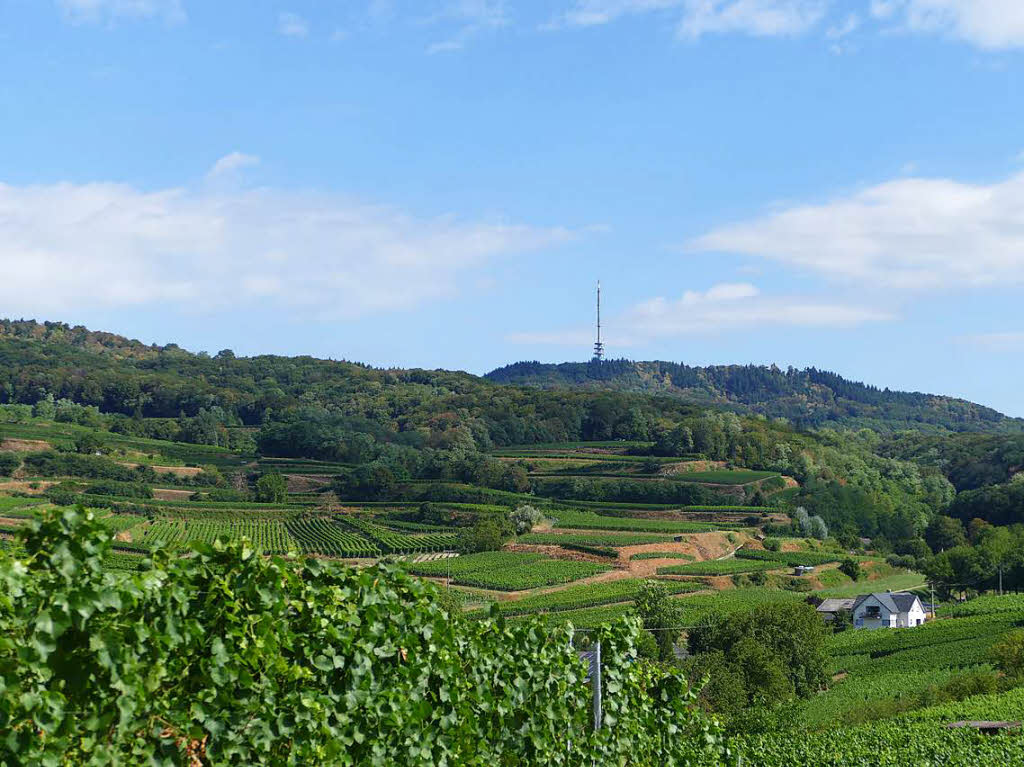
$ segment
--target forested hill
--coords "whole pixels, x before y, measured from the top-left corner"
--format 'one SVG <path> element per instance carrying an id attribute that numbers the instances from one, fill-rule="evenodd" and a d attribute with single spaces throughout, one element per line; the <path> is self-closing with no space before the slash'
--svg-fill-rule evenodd
<path id="1" fill-rule="evenodd" d="M 774 366 L 737 365 L 698 367 L 663 361 L 636 362 L 623 359 L 598 362 L 549 364 L 526 361 L 499 368 L 484 376 L 496 383 L 552 389 L 575 389 L 668 394 L 696 403 L 725 405 L 744 413 L 757 413 L 772 417 L 785 417 L 801 428 L 832 425 L 854 428 L 866 427 L 885 432 L 902 430 L 1012 433 L 1024 431 L 1024 420 L 1010 418 L 990 408 L 956 398 L 922 393 L 893 391 L 847 380 L 837 374 L 813 368 L 784 370 Z"/>
<path id="2" fill-rule="evenodd" d="M 392 435 L 421 431 L 473 439 L 478 445 L 616 438 L 646 439 L 657 422 L 713 408 L 787 419 L 799 429 L 819 426 L 868 427 L 887 434 L 909 429 L 924 432 L 1024 433 L 1024 420 L 1008 418 L 989 408 L 948 397 L 880 390 L 822 371 L 750 366 L 692 367 L 675 363 L 614 361 L 549 365 L 526 361 L 494 371 L 483 378 L 460 372 L 374 369 L 358 363 L 302 357 L 262 356 L 239 358 L 230 351 L 191 353 L 174 344 L 148 345 L 113 334 L 52 322 L 0 320 L 0 404 L 34 404 L 45 398 L 62 399 L 126 417 L 176 419 L 201 416 L 224 427 L 258 425 L 308 407 L 324 408 L 334 416 L 361 420 Z"/>

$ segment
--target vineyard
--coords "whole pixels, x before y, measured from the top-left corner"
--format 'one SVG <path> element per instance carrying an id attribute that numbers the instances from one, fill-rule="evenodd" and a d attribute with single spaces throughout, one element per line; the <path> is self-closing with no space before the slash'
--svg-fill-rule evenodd
<path id="1" fill-rule="evenodd" d="M 558 528 L 589 530 L 600 530 L 663 533 L 684 533 L 705 532 L 721 528 L 712 524 L 659 519 L 606 516 L 591 512 L 563 510 L 554 511 L 555 522 L 554 526 Z"/>
<path id="2" fill-rule="evenodd" d="M 784 567 L 783 562 L 735 559 L 726 560 L 715 560 L 659 567 L 657 571 L 658 575 L 677 575 L 714 576 L 740 574 L 772 570 Z"/>
<path id="3" fill-rule="evenodd" d="M 0 552 L 0 574 L 19 599 L 1 601 L 0 683 L 4 737 L 0 742 L 1 764 L 373 764 L 430 767 L 440 764 L 558 764 L 567 767 L 628 763 L 723 764 L 727 751 L 718 726 L 692 706 L 693 696 L 679 674 L 636 659 L 640 628 L 633 622 L 593 634 L 603 645 L 604 708 L 596 730 L 585 666 L 573 648 L 573 631 L 531 623 L 456 621 L 438 605 L 436 590 L 389 565 L 358 570 L 312 560 L 297 562 L 253 556 L 243 547 L 201 548 L 194 557 L 156 562 L 156 569 L 138 573 L 101 567 L 107 531 L 75 511 L 47 517 L 30 535 L 25 549 L 38 553 L 19 562 Z"/>
<path id="4" fill-rule="evenodd" d="M 630 579 L 572 587 L 546 594 L 526 597 L 518 600 L 497 603 L 495 609 L 504 616 L 514 616 L 548 612 L 575 610 L 608 604 L 632 601 L 644 581 L 635 579 Z M 680 594 L 699 590 L 701 586 L 691 583 L 676 582 L 663 584 L 670 594 Z"/>
<path id="5" fill-rule="evenodd" d="M 341 526 L 323 518 L 298 518 L 288 523 L 288 532 L 304 554 L 321 554 L 338 557 L 372 557 L 380 555 L 381 551 L 374 542 L 356 533 L 349 531 Z"/>
<path id="6" fill-rule="evenodd" d="M 410 572 L 421 575 L 440 577 L 450 577 L 456 583 L 468 586 L 505 591 L 516 591 L 570 582 L 601 573 L 609 569 L 607 566 L 589 562 L 553 559 L 540 554 L 509 552 L 488 552 L 468 555 L 444 561 L 408 565 Z"/>
<path id="7" fill-rule="evenodd" d="M 775 563 L 782 563 L 791 567 L 802 566 L 816 566 L 839 561 L 846 556 L 842 552 L 836 553 L 802 552 L 778 552 L 741 548 L 736 553 L 736 557 L 744 559 L 767 561 Z"/>
<path id="8" fill-rule="evenodd" d="M 670 536 L 664 535 L 597 533 L 531 533 L 518 536 L 517 541 L 523 544 L 546 545 L 559 545 L 572 544 L 590 546 L 616 547 L 658 543 L 672 540 Z"/>

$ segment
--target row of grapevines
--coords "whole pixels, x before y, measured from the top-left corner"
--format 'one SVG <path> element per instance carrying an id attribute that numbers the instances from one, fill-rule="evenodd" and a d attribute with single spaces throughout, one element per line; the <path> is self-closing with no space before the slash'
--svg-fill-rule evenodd
<path id="1" fill-rule="evenodd" d="M 519 543 L 541 545 L 553 545 L 574 544 L 590 546 L 606 546 L 615 547 L 648 544 L 670 541 L 671 537 L 667 535 L 622 533 L 529 533 L 518 537 Z"/>
<path id="2" fill-rule="evenodd" d="M 443 577 L 450 574 L 454 582 L 465 585 L 504 591 L 516 591 L 574 581 L 606 571 L 611 568 L 605 565 L 587 562 L 553 559 L 537 553 L 509 552 L 485 552 L 463 556 L 448 560 L 409 564 L 410 571 L 417 574 Z"/>
<path id="3" fill-rule="evenodd" d="M 346 516 L 340 518 L 344 523 L 356 529 L 374 541 L 386 552 L 402 554 L 410 553 L 443 551 L 453 549 L 457 544 L 457 535 L 450 533 L 430 533 L 419 535 L 411 535 L 393 531 L 357 516 Z"/>
<path id="4" fill-rule="evenodd" d="M 740 548 L 736 553 L 736 557 L 745 559 L 780 562 L 792 567 L 799 566 L 817 566 L 828 563 L 837 562 L 844 558 L 843 553 L 794 552 L 777 552 Z"/>
<path id="5" fill-rule="evenodd" d="M 774 561 L 765 561 L 738 559 L 726 559 L 697 562 L 659 567 L 657 571 L 658 575 L 681 575 L 710 576 L 727 575 L 756 572 L 771 570 L 785 567 L 785 563 Z"/>
<path id="6" fill-rule="evenodd" d="M 715 525 L 708 523 L 684 522 L 673 520 L 659 519 L 603 516 L 595 513 L 560 509 L 553 513 L 556 518 L 554 526 L 560 528 L 648 532 L 681 533 L 706 532 L 716 529 Z"/>
<path id="7" fill-rule="evenodd" d="M 547 594 L 542 594 L 512 601 L 498 602 L 496 608 L 501 614 L 509 616 L 543 612 L 553 612 L 578 609 L 633 600 L 645 580 L 639 579 L 625 579 L 621 580 L 571 587 Z M 687 593 L 701 588 L 698 584 L 683 582 L 664 583 L 667 591 L 672 594 Z"/>
<path id="8" fill-rule="evenodd" d="M 380 548 L 372 541 L 324 518 L 296 518 L 287 523 L 288 531 L 303 553 L 318 554 L 341 557 L 375 557 L 381 554 Z"/>

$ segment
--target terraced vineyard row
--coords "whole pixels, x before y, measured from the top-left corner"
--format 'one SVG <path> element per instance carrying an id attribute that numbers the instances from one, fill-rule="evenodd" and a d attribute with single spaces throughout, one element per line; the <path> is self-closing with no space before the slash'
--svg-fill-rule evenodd
<path id="1" fill-rule="evenodd" d="M 551 559 L 541 554 L 512 552 L 484 552 L 436 562 L 411 564 L 408 569 L 415 574 L 442 577 L 450 574 L 454 582 L 464 585 L 497 590 L 514 591 L 570 582 L 606 571 L 611 568 L 604 565 L 587 562 Z"/>
<path id="2" fill-rule="evenodd" d="M 353 527 L 377 543 L 385 552 L 403 554 L 421 552 L 442 551 L 452 549 L 457 545 L 457 536 L 452 533 L 428 533 L 420 535 L 411 535 L 393 531 L 362 518 L 354 516 L 347 516 L 343 518 L 345 524 Z"/>
<path id="3" fill-rule="evenodd" d="M 518 543 L 538 545 L 558 545 L 571 544 L 588 546 L 613 547 L 660 543 L 671 541 L 671 537 L 667 535 L 648 534 L 612 533 L 529 533 L 518 537 Z"/>
<path id="4" fill-rule="evenodd" d="M 727 575 L 765 571 L 785 567 L 784 563 L 780 562 L 735 559 L 707 561 L 661 567 L 657 570 L 657 575 L 678 575 L 711 576 Z"/>
<path id="5" fill-rule="evenodd" d="M 641 579 L 629 579 L 567 588 L 563 590 L 517 600 L 497 603 L 497 609 L 506 616 L 524 615 L 533 613 L 572 610 L 633 600 L 645 581 Z M 702 587 L 698 584 L 683 582 L 663 582 L 664 586 L 669 593 L 676 594 L 699 590 Z"/>
<path id="6" fill-rule="evenodd" d="M 552 514 L 557 518 L 553 527 L 560 528 L 627 531 L 661 533 L 685 533 L 706 532 L 718 529 L 714 524 L 657 519 L 640 519 L 628 517 L 614 517 L 588 512 L 560 509 Z"/>
<path id="7" fill-rule="evenodd" d="M 739 549 L 736 553 L 736 557 L 743 559 L 777 562 L 781 562 L 791 567 L 802 566 L 817 566 L 829 563 L 841 561 L 845 556 L 842 552 L 825 553 L 813 552 L 777 552 L 748 549 Z"/>
<path id="8" fill-rule="evenodd" d="M 372 541 L 355 532 L 350 531 L 328 520 L 321 518 L 295 519 L 287 523 L 288 531 L 303 553 L 342 557 L 375 557 L 381 554 L 380 548 Z"/>
<path id="9" fill-rule="evenodd" d="M 132 543 L 149 548 L 160 546 L 180 548 L 194 542 L 212 544 L 218 537 L 226 537 L 232 540 L 248 539 L 258 550 L 268 553 L 284 553 L 295 548 L 284 522 L 265 520 L 244 520 L 233 522 L 198 520 L 166 519 L 143 523 L 131 528 Z"/>

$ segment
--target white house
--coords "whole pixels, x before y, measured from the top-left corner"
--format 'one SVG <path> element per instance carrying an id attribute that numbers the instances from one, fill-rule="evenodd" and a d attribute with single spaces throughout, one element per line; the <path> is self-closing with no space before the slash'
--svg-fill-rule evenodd
<path id="1" fill-rule="evenodd" d="M 920 599 L 913 594 L 887 592 L 857 596 L 853 606 L 853 618 L 854 628 L 903 628 L 920 626 L 925 623 L 926 614 Z"/>

